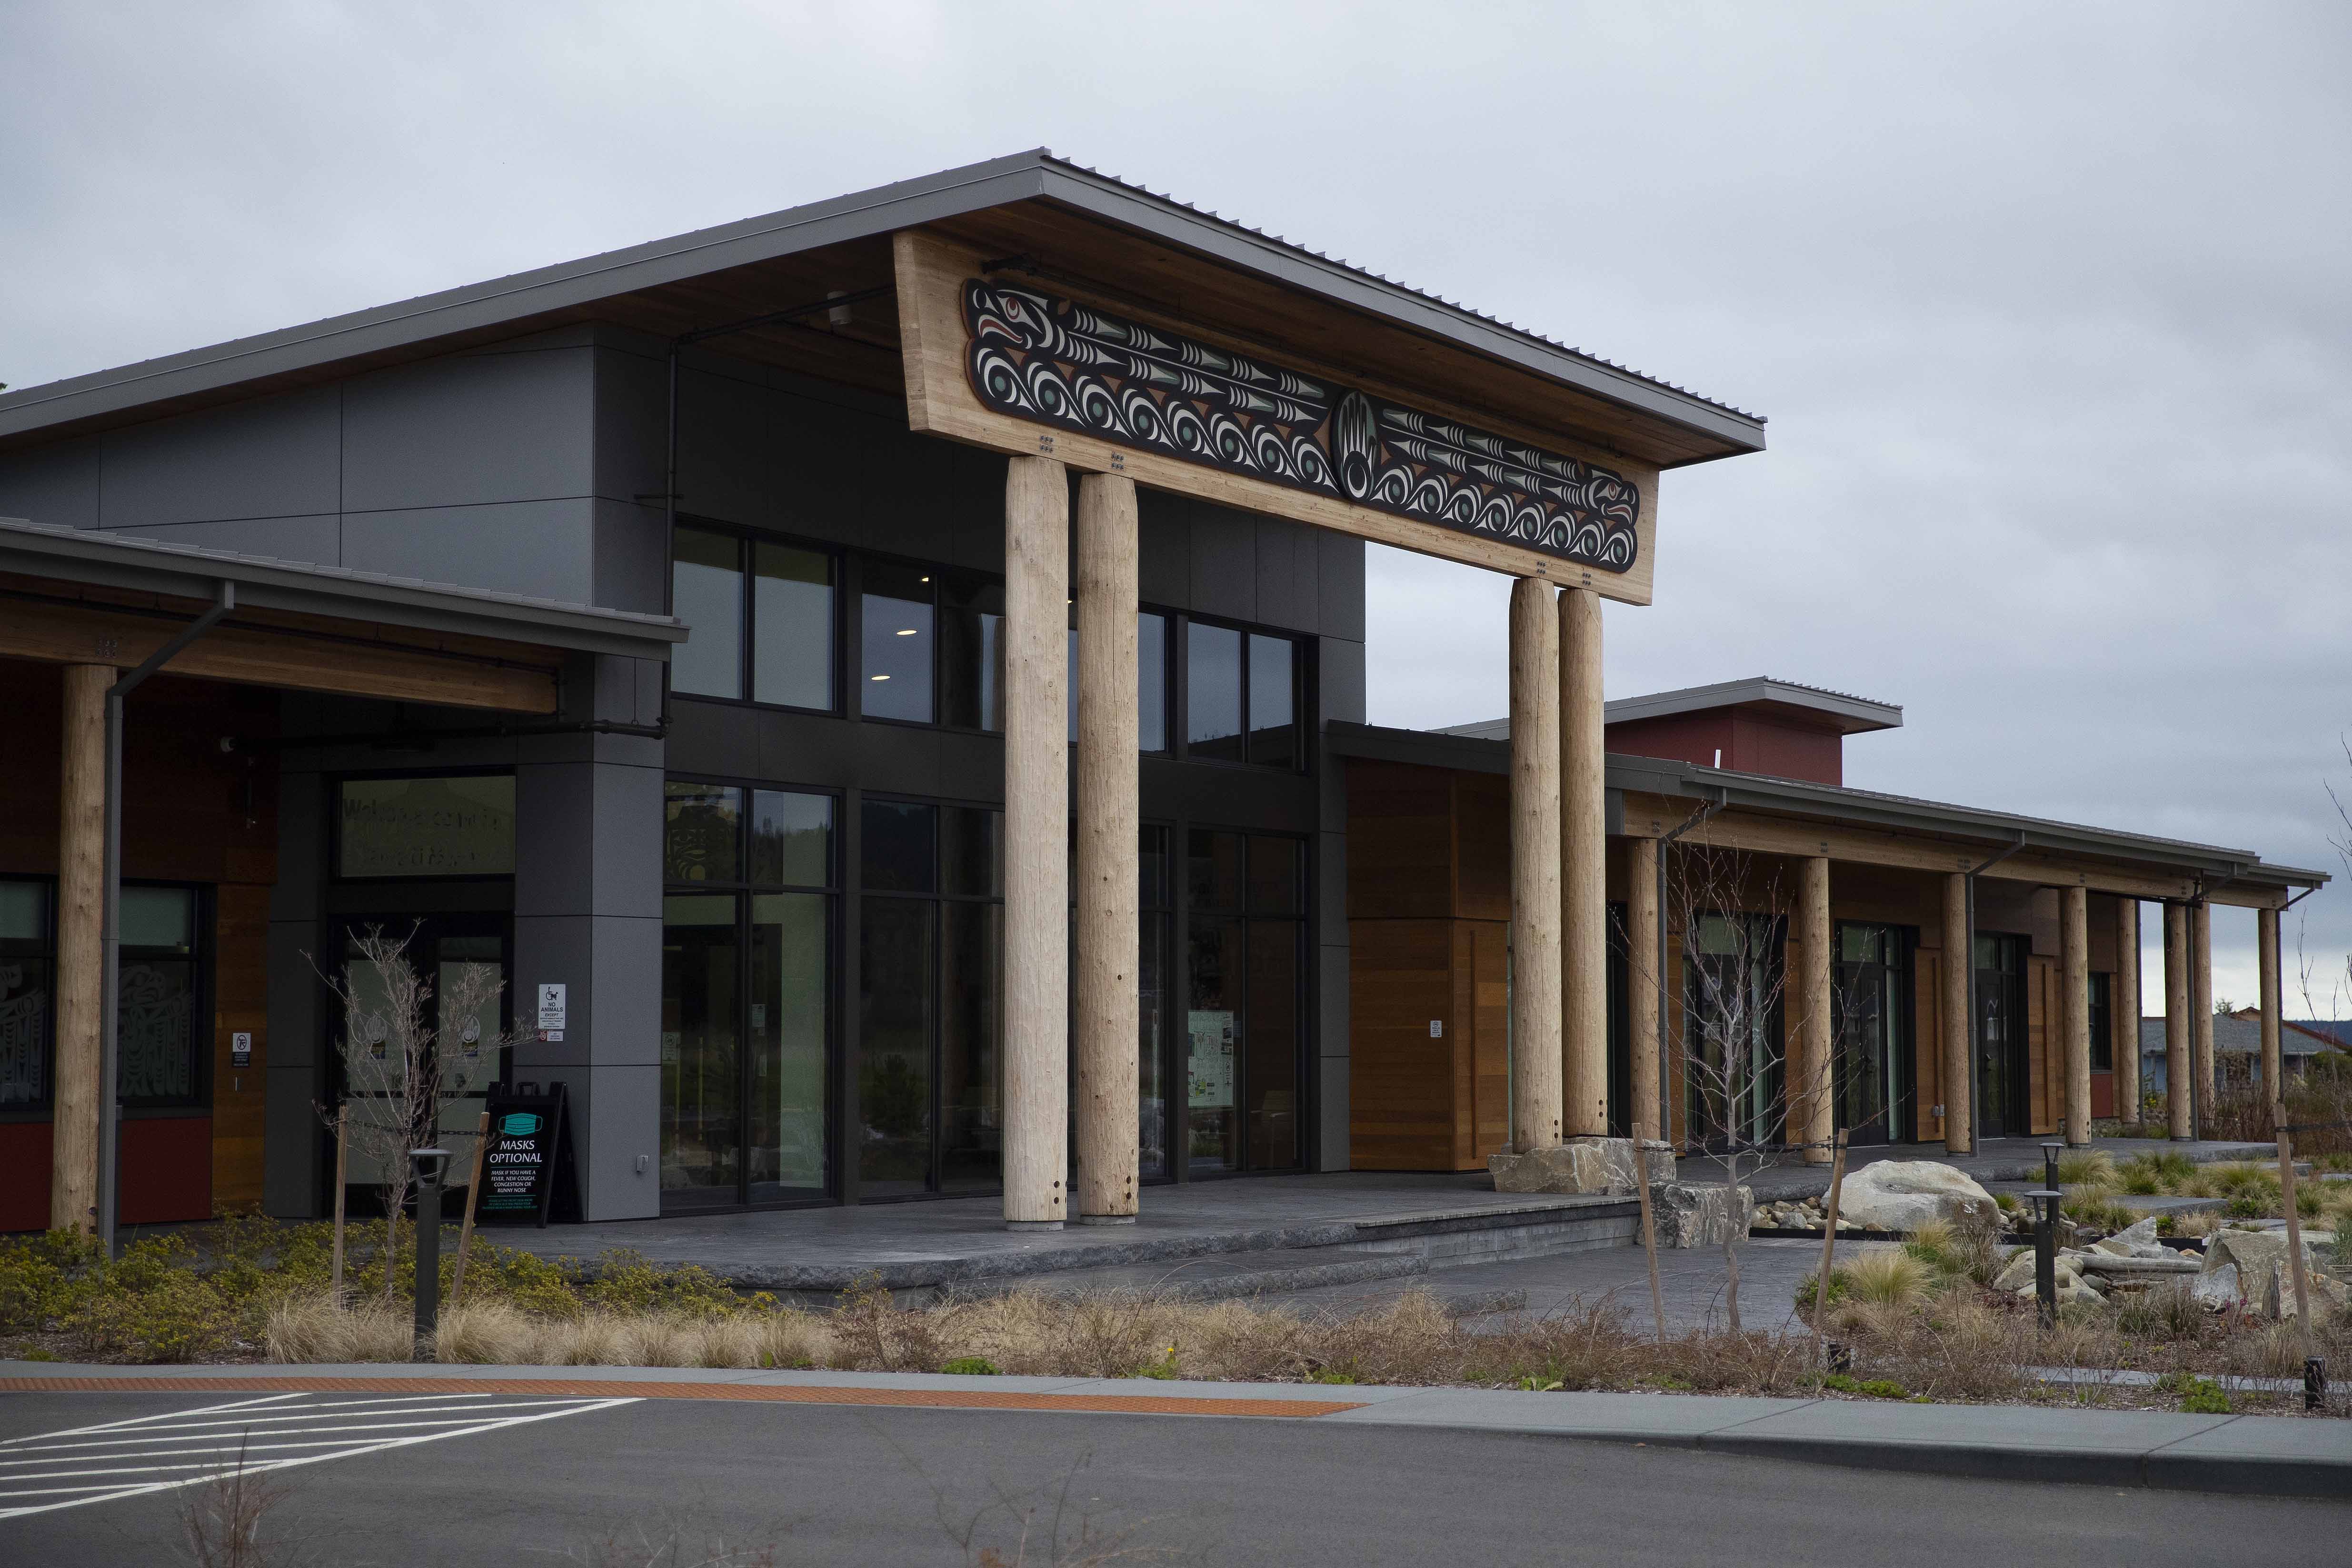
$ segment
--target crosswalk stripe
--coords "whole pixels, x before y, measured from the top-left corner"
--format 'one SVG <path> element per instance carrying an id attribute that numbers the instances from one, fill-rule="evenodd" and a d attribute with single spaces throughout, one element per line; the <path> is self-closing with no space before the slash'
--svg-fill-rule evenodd
<path id="1" fill-rule="evenodd" d="M 628 1397 L 514 1400 L 484 1394 L 482 1405 L 451 1405 L 449 1394 L 436 1393 L 403 1398 L 303 1403 L 303 1394 L 277 1395 L 186 1411 L 168 1412 L 0 1442 L 0 1520 L 194 1485 L 234 1475 L 274 1471 L 510 1427 L 637 1402 Z M 238 1439 L 197 1447 L 205 1437 Z M 299 1439 L 254 1444 L 253 1437 Z M 315 1447 L 327 1452 L 282 1453 Z M 255 1459 L 262 1452 L 283 1456 Z"/>

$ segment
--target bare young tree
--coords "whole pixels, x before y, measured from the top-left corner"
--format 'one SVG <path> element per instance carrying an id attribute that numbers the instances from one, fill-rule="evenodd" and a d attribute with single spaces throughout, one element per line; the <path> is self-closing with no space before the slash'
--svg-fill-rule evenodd
<path id="1" fill-rule="evenodd" d="M 420 972 L 408 954 L 416 929 L 394 937 L 373 926 L 353 939 L 356 954 L 338 973 L 320 975 L 341 1005 L 344 1022 L 341 1051 L 352 1149 L 377 1175 L 387 1218 L 383 1292 L 392 1295 L 400 1215 L 408 1201 L 414 1174 L 409 1151 L 436 1145 L 450 1150 L 450 1171 L 469 1169 L 475 1132 L 440 1128 L 445 1100 L 464 1093 L 495 1068 L 499 1048 L 512 1042 L 507 1034 L 483 1024 L 494 1012 L 503 984 L 494 964 L 445 965 L 446 986 L 436 997 L 436 978 Z M 318 1110 L 331 1125 L 337 1108 L 321 1105 Z M 437 1223 L 439 1215 L 418 1215 L 419 1223 Z"/>
<path id="2" fill-rule="evenodd" d="M 1799 1020 L 1788 1016 L 1786 947 L 1791 908 L 1776 861 L 1699 841 L 1685 840 L 1668 849 L 1664 919 L 1683 937 L 1682 1064 L 1686 1108 L 1685 1145 L 1713 1162 L 1721 1173 L 1727 1210 L 1737 1220 L 1738 1189 L 1803 1146 L 1801 1113 L 1833 1092 L 1833 1055 L 1847 1040 L 1853 1021 L 1832 1017 L 1831 1058 L 1815 1064 L 1800 1063 L 1784 1043 Z M 1740 1332 L 1740 1253 L 1747 1241 L 1746 1226 L 1733 1222 L 1722 1229 L 1727 1322 L 1732 1332 Z"/>

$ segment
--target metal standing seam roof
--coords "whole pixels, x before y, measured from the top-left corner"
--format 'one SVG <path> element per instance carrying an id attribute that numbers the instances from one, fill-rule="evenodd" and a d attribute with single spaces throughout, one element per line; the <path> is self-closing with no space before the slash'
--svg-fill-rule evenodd
<path id="1" fill-rule="evenodd" d="M 1902 727 L 1902 706 L 1775 678 L 1755 677 L 1612 700 L 1604 704 L 1604 723 L 1614 723 L 1755 703 L 1772 703 L 1810 710 L 1853 723 L 1852 733 Z M 1511 721 L 1507 717 L 1441 728 L 1434 732 L 1496 740 L 1508 739 Z"/>
<path id="2" fill-rule="evenodd" d="M 1985 841 L 2179 866 L 2215 879 L 2214 887 L 2232 880 L 2311 888 L 2332 880 L 2327 872 L 2266 863 L 2252 850 L 2191 842 L 1866 790 L 1713 768 L 1675 760 L 1612 754 L 1606 758 L 1607 788 L 1698 799 L 1719 797 L 1727 805 L 1916 832 L 1935 832 Z M 1507 772 L 1507 739 L 1442 731 L 1420 731 L 1332 721 L 1324 726 L 1331 749 L 1338 753 L 1437 766 L 1472 766 L 1488 772 Z"/>
<path id="3" fill-rule="evenodd" d="M 159 358 L 0 395 L 0 437 L 16 435 L 518 320 L 780 257 L 1025 200 L 1045 198 L 1496 359 L 1748 451 L 1763 449 L 1763 419 L 1423 290 L 1036 150 L 598 255 Z"/>
<path id="4" fill-rule="evenodd" d="M 594 651 L 667 658 L 670 646 L 687 639 L 691 628 L 672 617 L 374 573 L 5 518 L 0 518 L 0 569 L 64 578 L 94 585 L 179 597 L 207 597 L 207 584 L 226 579 L 237 586 L 239 606 L 363 618 Z"/>

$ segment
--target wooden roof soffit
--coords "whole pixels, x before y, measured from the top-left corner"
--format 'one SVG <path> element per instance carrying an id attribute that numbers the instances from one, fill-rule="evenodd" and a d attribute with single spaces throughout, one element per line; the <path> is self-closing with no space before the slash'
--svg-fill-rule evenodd
<path id="1" fill-rule="evenodd" d="M 562 650 L 484 638 L 282 612 L 239 609 L 173 658 L 166 672 L 173 676 L 308 691 L 516 713 L 551 714 L 559 710 Z M 121 594 L 72 583 L 0 575 L 0 659 L 133 668 L 168 642 L 205 606 L 162 595 Z"/>
<path id="2" fill-rule="evenodd" d="M 1696 846 L 1791 857 L 1823 857 L 1834 861 L 1937 874 L 1966 873 L 1982 865 L 2000 846 L 1878 828 L 1765 816 L 1735 808 L 1716 813 L 1678 841 Z M 2264 884 L 2217 885 L 2196 868 L 2168 868 L 2154 861 L 2133 865 L 2029 847 L 2001 858 L 1980 872 L 1983 879 L 2052 887 L 2081 886 L 2093 892 L 2152 900 L 2178 900 L 2202 896 L 2207 902 L 2245 908 L 2277 908 L 2291 895 Z M 1628 792 L 1623 795 L 1623 837 L 1658 837 L 1698 814 L 1701 802 Z"/>
<path id="3" fill-rule="evenodd" d="M 1079 470 L 1125 474 L 1146 485 L 1510 574 L 1538 577 L 1635 605 L 1651 602 L 1659 465 L 1627 452 L 1431 395 L 1423 378 L 1406 385 L 1227 331 L 1222 320 L 1175 314 L 1026 258 L 1013 263 L 931 228 L 897 233 L 894 258 L 910 427 L 1006 453 L 1050 456 Z"/>

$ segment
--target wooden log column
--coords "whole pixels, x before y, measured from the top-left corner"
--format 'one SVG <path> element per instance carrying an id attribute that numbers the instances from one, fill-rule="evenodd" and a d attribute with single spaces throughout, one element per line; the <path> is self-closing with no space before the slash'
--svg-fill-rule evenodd
<path id="1" fill-rule="evenodd" d="M 2282 991 L 2279 910 L 2266 908 L 2256 911 L 2261 1022 L 2261 1067 L 2264 1097 L 2273 1104 L 2283 1100 L 2284 1086 L 2282 1042 Z"/>
<path id="2" fill-rule="evenodd" d="M 1561 792 L 1562 1016 L 1563 1134 L 1569 1137 L 1606 1136 L 1608 1093 L 1606 824 L 1601 603 L 1598 593 L 1569 587 L 1559 595 Z"/>
<path id="3" fill-rule="evenodd" d="M 2216 1079 L 2214 1045 L 2210 906 L 2200 900 L 2187 907 L 2190 942 L 2190 1038 L 2194 1051 L 2195 1113 L 2205 1124 L 2195 1129 L 2200 1137 L 2211 1123 Z"/>
<path id="4" fill-rule="evenodd" d="M 2140 965 L 2140 902 L 2135 897 L 2118 900 L 2116 964 L 2112 984 L 2110 1013 L 2112 1032 L 2113 1086 L 2116 1115 L 2126 1122 L 2137 1123 L 2140 1120 L 2139 1053 L 2139 1024 L 2142 1008 Z"/>
<path id="5" fill-rule="evenodd" d="M 2189 932 L 2186 905 L 2177 903 L 2165 904 L 2164 957 L 2165 966 L 2167 1091 L 2168 1131 L 2171 1138 L 2183 1141 L 2194 1136 L 2190 1098 L 2191 1061 L 2189 1033 Z"/>
<path id="6" fill-rule="evenodd" d="M 2063 1137 L 2069 1146 L 2086 1147 L 2091 1140 L 2091 1098 L 2087 889 L 2078 885 L 2061 888 L 2061 948 L 2065 1084 Z"/>
<path id="7" fill-rule="evenodd" d="M 1660 845 L 1656 838 L 1642 837 L 1630 840 L 1628 894 L 1629 1011 L 1630 1079 L 1633 1131 L 1636 1139 L 1663 1139 L 1667 1133 L 1661 1128 L 1660 972 L 1663 936 L 1659 883 Z"/>
<path id="8" fill-rule="evenodd" d="M 1005 896 L 1003 950 L 1003 1215 L 1011 1229 L 1059 1229 L 1066 1214 L 1069 967 L 1067 707 L 1068 499 L 1066 469 L 1055 459 L 1016 455 L 1008 460 L 1005 526 Z"/>
<path id="9" fill-rule="evenodd" d="M 1523 578 L 1513 583 L 1509 609 L 1510 792 L 1511 830 L 1510 984 L 1512 1150 L 1519 1154 L 1559 1144 L 1562 1132 L 1561 812 L 1558 634 L 1552 588 L 1541 579 Z"/>
<path id="10" fill-rule="evenodd" d="M 1797 1056 L 1790 1084 L 1790 1112 L 1798 1129 L 1791 1140 L 1804 1142 L 1803 1162 L 1810 1164 L 1830 1164 L 1834 1130 L 1833 1061 L 1834 1037 L 1830 866 L 1826 857 L 1806 857 L 1801 860 L 1799 919 L 1799 950 L 1802 966 Z"/>
<path id="11" fill-rule="evenodd" d="M 1965 1154 L 1972 1151 L 1972 1022 L 1969 1016 L 1969 966 L 1972 962 L 1972 933 L 1969 929 L 1966 875 L 1956 872 L 1946 875 L 1941 924 L 1946 961 L 1941 976 L 1941 1003 L 1944 1121 L 1944 1139 L 1948 1153 Z"/>
<path id="12" fill-rule="evenodd" d="M 1139 865 L 1138 631 L 1138 513 L 1134 481 L 1122 475 L 1087 474 L 1080 479 L 1076 526 L 1078 712 L 1076 806 L 1076 1180 L 1081 1224 L 1132 1224 L 1139 1211 Z"/>
<path id="13" fill-rule="evenodd" d="M 110 1108 L 100 1071 L 103 990 L 103 918 L 106 693 L 118 673 L 108 666 L 69 665 L 63 671 L 61 803 L 58 918 L 50 1227 L 88 1232 L 94 1228 L 99 1172 L 100 1117 Z"/>

